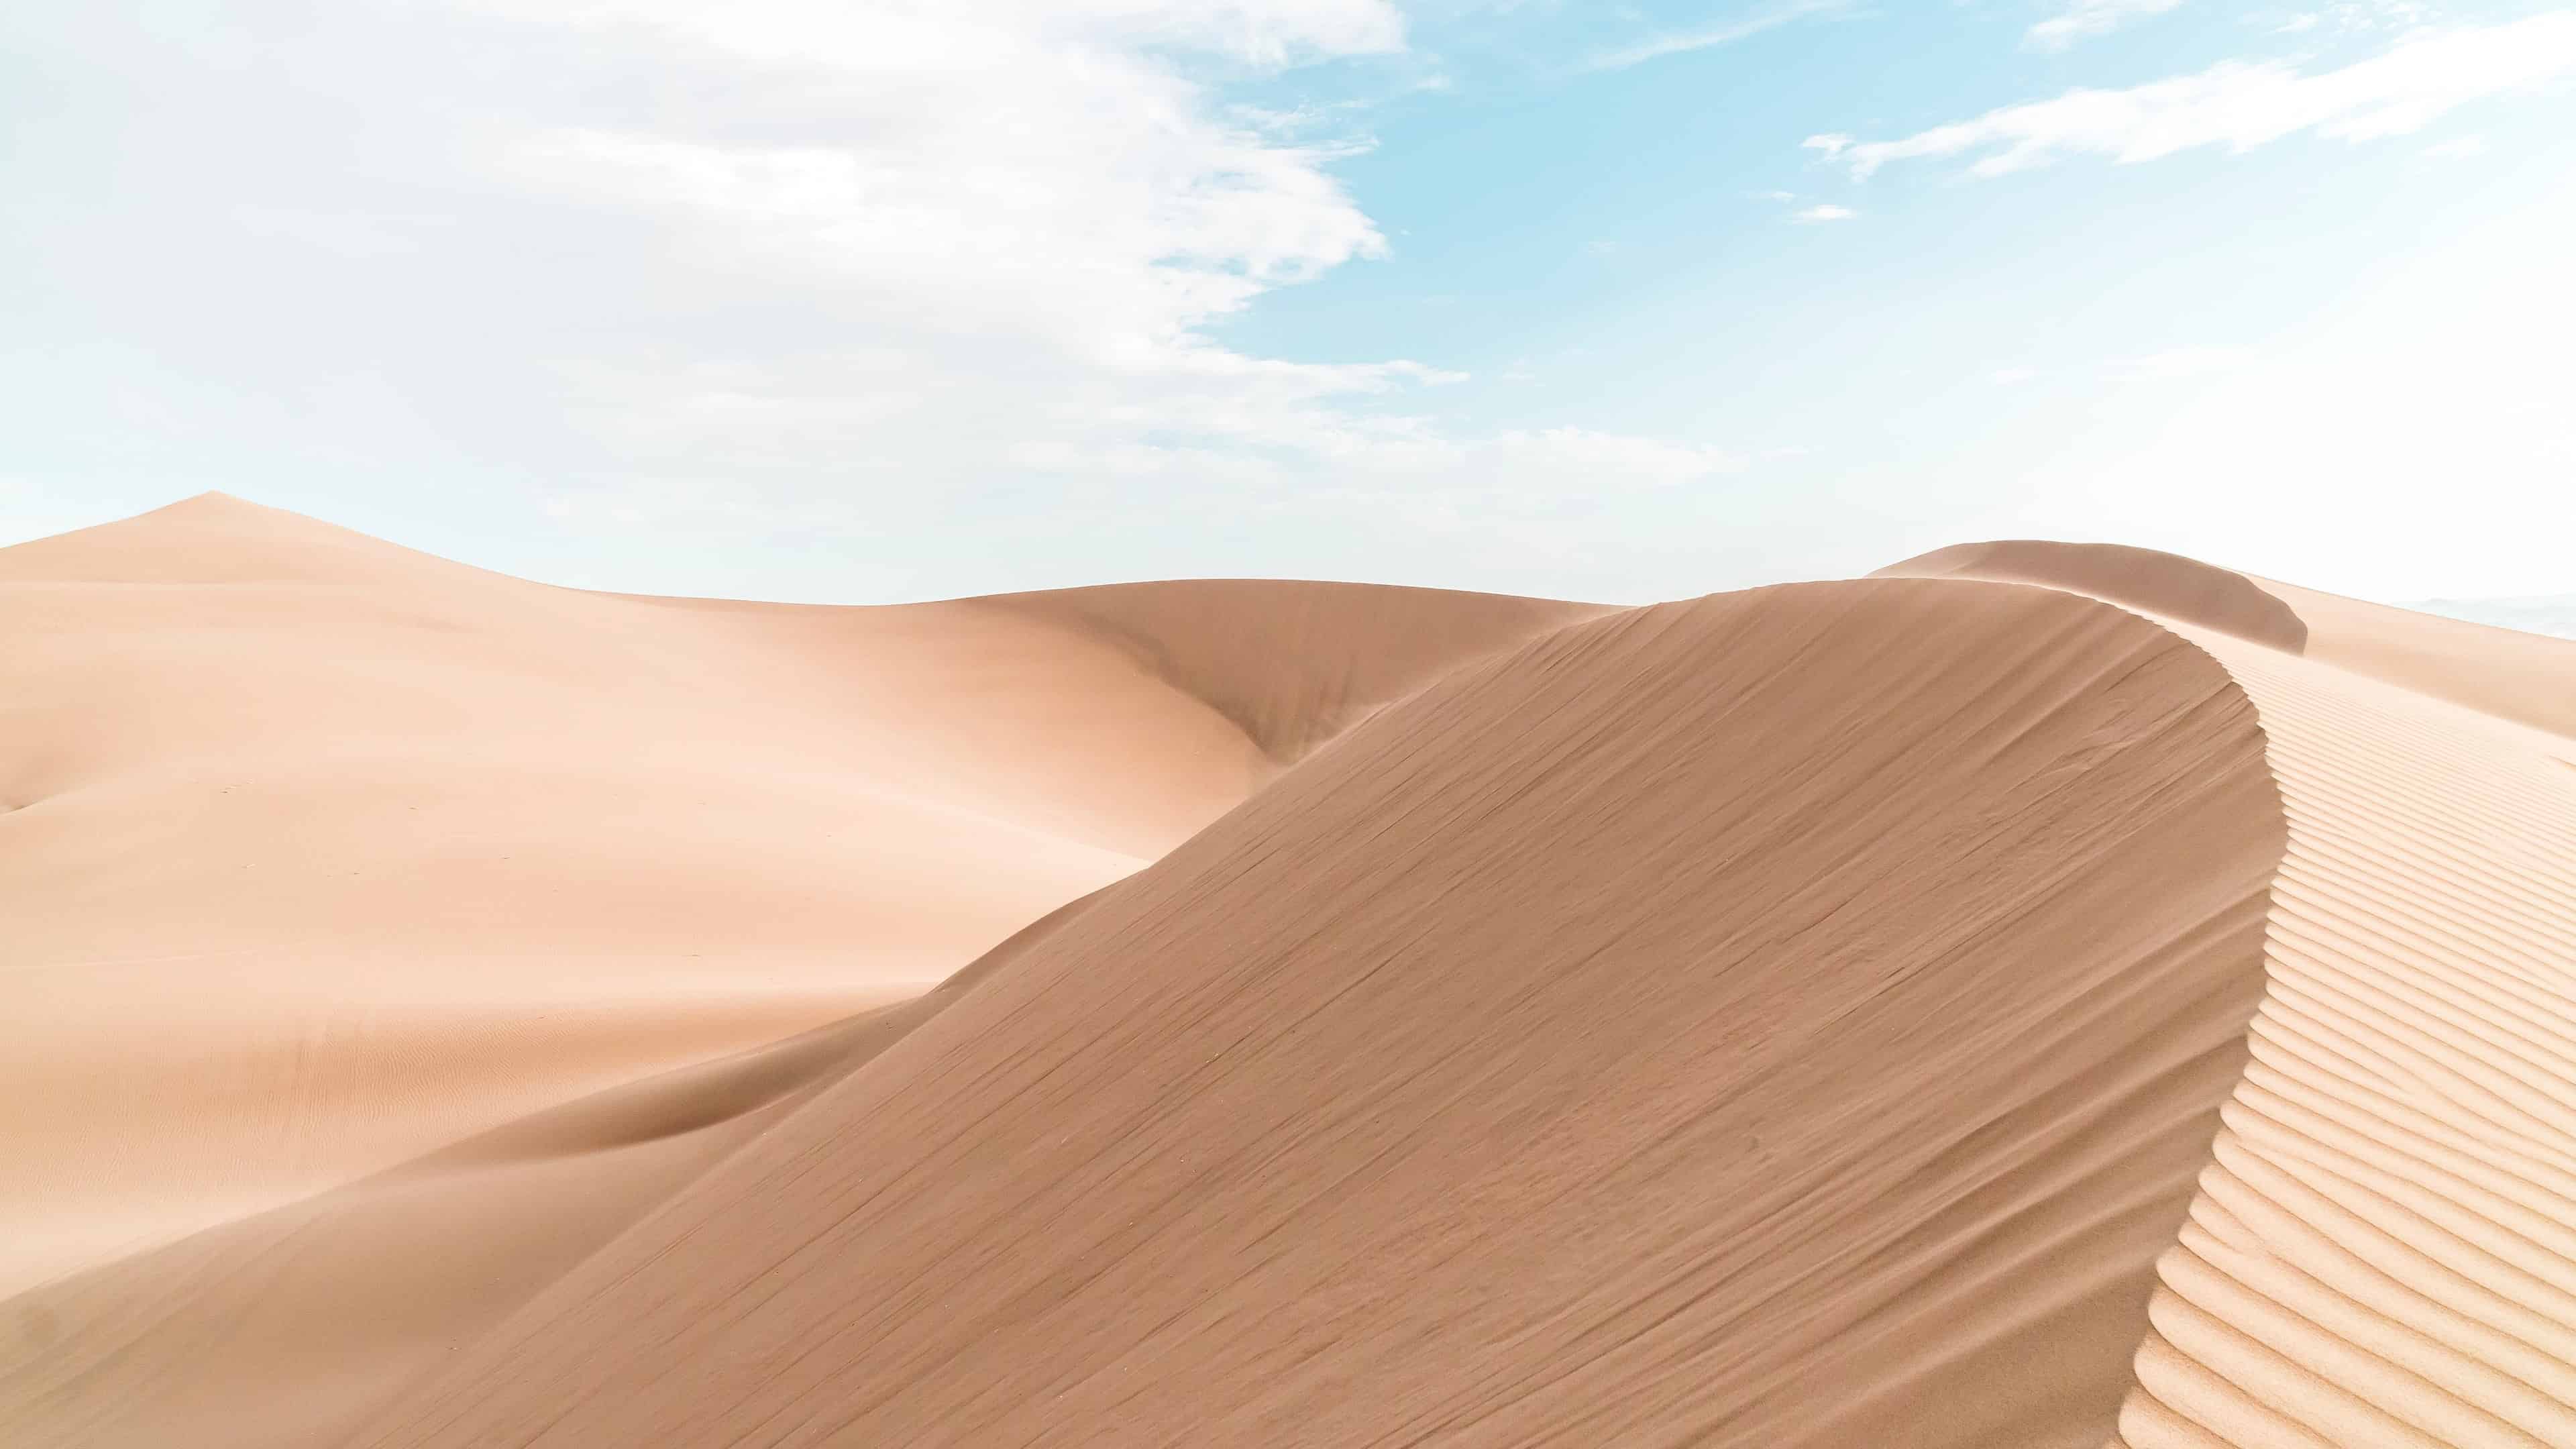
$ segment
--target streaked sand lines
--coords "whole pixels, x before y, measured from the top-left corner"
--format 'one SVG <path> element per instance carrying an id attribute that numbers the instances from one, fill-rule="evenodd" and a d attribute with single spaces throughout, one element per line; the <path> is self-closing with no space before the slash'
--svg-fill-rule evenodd
<path id="1" fill-rule="evenodd" d="M 2267 991 L 2250 1030 L 2251 1057 L 2179 1241 L 2160 1262 L 2151 1325 L 2113 1443 L 2135 1449 L 2289 1445 L 2576 1446 L 2576 777 L 2522 732 L 2392 685 L 2214 633 L 2180 626 L 2230 668 L 2260 708 L 2291 831 L 2267 923 Z"/>

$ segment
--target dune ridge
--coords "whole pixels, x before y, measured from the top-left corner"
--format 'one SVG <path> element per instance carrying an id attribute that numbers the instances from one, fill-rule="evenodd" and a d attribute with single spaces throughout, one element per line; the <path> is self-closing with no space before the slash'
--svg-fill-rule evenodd
<path id="1" fill-rule="evenodd" d="M 2117 603 L 2161 620 L 2180 621 L 2296 654 L 2306 650 L 2311 630 L 2305 618 L 2252 577 L 2170 553 L 2123 545 L 2027 540 L 2000 540 L 1954 545 L 1879 569 L 1872 576 L 1977 578 L 2052 587 Z"/>
<path id="2" fill-rule="evenodd" d="M 1952 546 L 1881 568 L 1872 576 L 1981 578 L 2057 588 L 2116 603 L 2157 619 L 2242 640 L 2326 663 L 2494 718 L 2576 739 L 2576 689 L 2567 685 L 2568 641 L 2331 595 L 2162 552 L 2116 544 L 2006 540 Z"/>
<path id="3" fill-rule="evenodd" d="M 2490 740 L 2448 705 L 2274 654 L 2207 640 L 2261 708 L 2291 828 L 2267 935 L 2268 989 L 2251 1031 L 2253 1060 L 2232 1099 L 2187 1227 L 2167 1260 L 2119 1441 L 2133 1449 L 2229 1444 L 2554 1445 L 2576 1444 L 2576 869 L 2576 775 L 2545 754 Z"/>
<path id="4" fill-rule="evenodd" d="M 2438 619 L 2386 629 L 2379 608 L 2261 581 L 2345 647 L 2298 654 L 2267 646 L 2236 617 L 2164 617 L 2224 664 L 2259 708 L 2290 831 L 2266 923 L 2266 993 L 2250 1027 L 2251 1062 L 2228 1104 L 2187 1223 L 2163 1262 L 2132 1390 L 2110 1443 L 2123 1449 L 2293 1445 L 2526 1446 L 2576 1444 L 2576 777 L 2567 740 L 2512 727 L 2559 720 L 2549 705 L 2576 698 L 2576 646 Z M 2127 604 L 2186 597 L 2177 579 L 2148 588 L 2084 559 L 1997 546 L 1927 556 L 1938 566 L 1969 558 Z"/>
<path id="5" fill-rule="evenodd" d="M 2042 589 L 1882 580 L 1755 591 L 1580 623 L 1447 680 L 1346 735 L 684 1190 L 356 1437 L 364 1445 L 686 1442 L 993 1444 L 1362 1442 L 2099 1443 L 2126 1384 L 2156 1254 L 2171 1240 L 2241 1054 L 2260 979 L 2260 917 L 2282 830 L 2251 706 L 2204 652 L 2131 615 Z"/>

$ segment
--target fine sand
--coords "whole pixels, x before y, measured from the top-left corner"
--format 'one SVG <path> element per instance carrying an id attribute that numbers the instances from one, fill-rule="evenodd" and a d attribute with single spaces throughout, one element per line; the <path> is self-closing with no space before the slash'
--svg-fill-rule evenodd
<path id="1" fill-rule="evenodd" d="M 73 1446 L 783 1445 L 2576 1445 L 2576 645 L 2331 597 L 2141 549 L 2039 543 L 1967 544 L 1851 581 L 1781 586 L 1638 610 L 1357 585 L 1185 580 L 871 609 L 606 596 L 523 583 L 212 494 L 130 521 L 0 551 L 0 915 L 11 1050 L 0 1058 L 0 1444 Z"/>
<path id="2" fill-rule="evenodd" d="M 2250 1029 L 2252 1061 L 2230 1100 L 2186 1228 L 2164 1260 L 2117 1441 L 2138 1449 L 2210 1445 L 2576 1446 L 2576 737 L 2576 644 L 2420 615 L 2251 579 L 2307 621 L 2304 651 L 2273 649 L 2233 609 L 2164 617 L 2224 664 L 2260 708 L 2290 830 L 2267 923 L 2265 997 Z M 1951 550 L 1890 569 L 2017 578 L 2152 607 L 2127 581 L 2153 559 L 2166 575 L 2223 571 L 2137 550 L 2001 543 L 1963 570 Z"/>

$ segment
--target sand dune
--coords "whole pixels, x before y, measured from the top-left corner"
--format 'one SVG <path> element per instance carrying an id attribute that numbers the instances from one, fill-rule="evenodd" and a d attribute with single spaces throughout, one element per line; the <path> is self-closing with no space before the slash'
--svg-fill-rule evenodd
<path id="1" fill-rule="evenodd" d="M 805 1105 L 566 1278 L 355 1443 L 700 1443 L 1349 1443 L 1367 1439 L 1948 1443 L 2097 1441 L 2125 1384 L 2154 1259 L 2178 1226 L 2260 986 L 2259 917 L 2282 826 L 2249 705 L 2207 655 L 2119 611 L 2041 591 L 1952 583 L 1795 586 L 1628 614 L 1562 631 L 1378 717 L 1131 881 L 900 1045 Z"/>
<path id="2" fill-rule="evenodd" d="M 1353 585 L 1194 580 L 853 610 L 612 596 L 533 586 L 213 495 L 125 523 L 0 551 L 10 751 L 0 781 L 0 895 L 17 1050 L 0 1067 L 0 1441 L 11 1445 L 1240 1444 L 2576 1445 L 2576 645 L 2381 608 L 2139 549 L 2026 542 L 1962 545 L 1881 572 L 1635 610 Z"/>
<path id="3" fill-rule="evenodd" d="M 482 1333 L 663 1199 L 825 1085 L 862 1065 L 1088 906 L 1087 896 L 1040 919 L 927 993 L 755 1050 L 645 1078 L 531 1115 L 357 1182 L 44 1286 L 12 1304 L 22 1342 L 15 1362 L 0 1363 L 0 1421 L 14 1444 L 188 1444 L 210 1448 L 341 1443 L 357 1417 Z"/>
<path id="4" fill-rule="evenodd" d="M 976 612 L 748 611 L 637 603 L 511 581 L 228 499 L 203 499 L 133 521 L 0 552 L 11 754 L 0 826 L 0 914 L 9 919 L 13 1017 L 48 1043 L 0 1067 L 0 1161 L 45 1167 L 8 1200 L 0 1283 L 13 1286 L 349 1180 L 510 1118 L 649 1071 L 756 1045 L 919 992 L 1028 920 L 1126 873 L 1232 804 L 1260 777 L 1261 757 L 1226 722 L 1112 654 Z"/>
<path id="5" fill-rule="evenodd" d="M 1024 924 L 1150 861 L 1278 772 L 1263 748 L 1206 703 L 1141 667 L 1129 643 L 1032 611 L 979 603 L 837 610 L 617 597 L 543 587 L 456 565 L 290 515 L 211 495 L 127 522 L 0 551 L 9 751 L 0 785 L 0 895 L 13 1026 L 45 1047 L 0 1058 L 0 1294 L 299 1202 L 573 1098 L 912 999 Z M 1381 666 L 1359 638 L 1335 667 L 1395 694 L 1439 662 L 1440 641 L 1400 640 L 1404 659 Z M 1447 595 L 1441 628 L 1472 652 L 1548 617 L 1520 601 L 1495 600 L 1499 629 L 1473 635 L 1475 596 Z M 1239 585 L 1196 603 L 1205 616 L 1264 611 L 1273 594 L 1372 593 L 1364 587 Z"/>

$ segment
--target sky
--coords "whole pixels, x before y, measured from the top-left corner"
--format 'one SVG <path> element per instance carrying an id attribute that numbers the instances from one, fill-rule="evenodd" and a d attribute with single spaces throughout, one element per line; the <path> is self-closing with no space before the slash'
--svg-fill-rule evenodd
<path id="1" fill-rule="evenodd" d="M 1609 4 L 1538 0 L 729 0 L 17 0 L 0 13 L 0 542 L 42 536 L 219 489 L 513 574 L 589 588 L 862 603 L 1150 577 L 1232 575 L 1367 579 L 1630 602 L 1868 569 L 1971 538 L 2044 537 L 2138 543 L 2354 596 L 2396 601 L 2566 595 L 2576 573 L 2576 6 L 2431 0 L 1968 0 Z"/>

